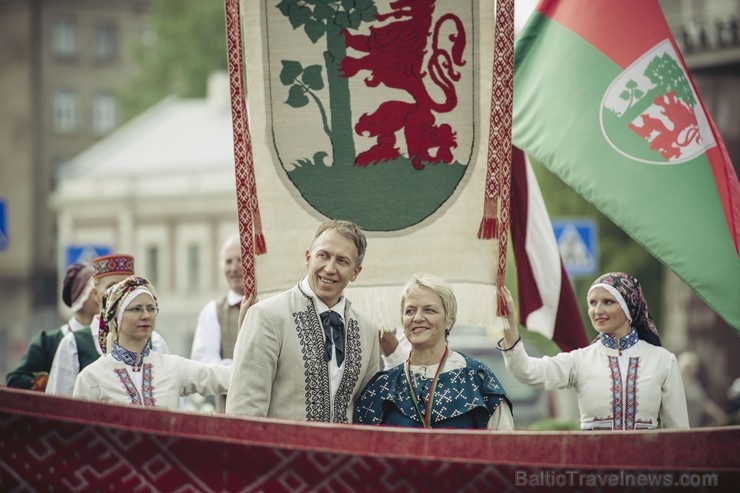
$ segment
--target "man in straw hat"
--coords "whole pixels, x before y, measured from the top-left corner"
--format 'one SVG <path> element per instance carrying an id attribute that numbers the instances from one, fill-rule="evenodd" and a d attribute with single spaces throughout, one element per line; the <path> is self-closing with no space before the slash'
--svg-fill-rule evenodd
<path id="1" fill-rule="evenodd" d="M 86 263 L 74 263 L 67 268 L 62 287 L 62 299 L 65 305 L 71 309 L 72 315 L 68 322 L 60 327 L 51 331 L 41 331 L 31 341 L 27 351 L 16 368 L 7 375 L 6 382 L 9 387 L 13 387 L 41 391 L 45 390 L 53 359 L 62 338 L 76 330 L 88 328 L 93 318 L 99 312 L 99 300 L 94 289 L 93 266 Z"/>
<path id="2" fill-rule="evenodd" d="M 72 396 L 76 377 L 83 368 L 95 361 L 102 355 L 103 351 L 98 340 L 99 324 L 99 314 L 95 315 L 90 325 L 65 336 L 59 344 L 49 376 L 46 392 L 57 395 Z M 92 260 L 94 285 L 97 297 L 101 300 L 109 287 L 134 274 L 134 259 L 131 255 L 119 254 L 112 254 L 99 257 Z M 169 349 L 162 336 L 155 332 L 152 336 L 153 350 L 163 353 L 169 353 Z"/>

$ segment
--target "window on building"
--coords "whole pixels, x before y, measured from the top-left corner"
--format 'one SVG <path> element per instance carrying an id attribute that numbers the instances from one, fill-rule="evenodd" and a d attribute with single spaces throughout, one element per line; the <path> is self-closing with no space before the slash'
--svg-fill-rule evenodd
<path id="1" fill-rule="evenodd" d="M 148 277 L 150 281 L 155 287 L 159 285 L 159 250 L 157 246 L 148 246 L 146 249 L 146 272 L 148 273 Z"/>
<path id="2" fill-rule="evenodd" d="M 201 283 L 200 260 L 200 245 L 196 243 L 191 243 L 188 247 L 187 252 L 188 286 L 188 290 L 191 292 L 196 292 L 199 290 Z"/>
<path id="3" fill-rule="evenodd" d="M 63 58 L 73 58 L 77 56 L 78 52 L 78 34 L 77 23 L 73 18 L 67 17 L 59 17 L 53 21 L 52 30 L 52 52 L 56 57 Z"/>
<path id="4" fill-rule="evenodd" d="M 76 92 L 69 90 L 58 90 L 54 93 L 53 100 L 53 127 L 56 132 L 63 133 L 73 132 L 78 127 L 78 98 Z"/>
<path id="5" fill-rule="evenodd" d="M 118 45 L 117 40 L 117 27 L 111 22 L 100 22 L 94 26 L 93 41 L 93 56 L 95 61 L 100 62 L 110 61 L 116 58 Z"/>
<path id="6" fill-rule="evenodd" d="M 104 135 L 110 132 L 115 128 L 117 117 L 117 102 L 115 97 L 109 94 L 99 93 L 93 97 L 92 112 L 92 130 L 95 135 Z"/>

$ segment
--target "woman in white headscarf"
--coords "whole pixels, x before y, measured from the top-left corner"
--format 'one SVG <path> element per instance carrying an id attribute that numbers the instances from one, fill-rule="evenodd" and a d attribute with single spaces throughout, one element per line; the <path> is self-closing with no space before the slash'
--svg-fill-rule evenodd
<path id="1" fill-rule="evenodd" d="M 152 285 L 143 277 L 131 276 L 109 288 L 102 302 L 99 337 L 105 355 L 86 367 L 77 377 L 73 394 L 75 398 L 163 408 L 177 409 L 180 397 L 195 393 L 206 395 L 218 395 L 227 393 L 231 370 L 226 366 L 197 362 L 176 355 L 164 354 L 152 351 L 151 335 L 154 330 L 159 309 L 156 294 Z"/>
<path id="2" fill-rule="evenodd" d="M 551 357 L 536 358 L 528 356 L 521 342 L 513 315 L 515 306 L 511 295 L 505 286 L 501 287 L 509 313 L 509 329 L 504 331 L 504 337 L 499 343 L 508 369 L 520 382 L 548 390 L 566 388 L 576 389 L 582 430 L 624 430 L 666 428 L 688 428 L 689 424 L 683 384 L 675 355 L 663 348 L 638 280 L 628 274 L 616 272 L 604 274 L 595 280 L 587 295 L 589 317 L 594 328 L 600 334 L 591 345 Z"/>

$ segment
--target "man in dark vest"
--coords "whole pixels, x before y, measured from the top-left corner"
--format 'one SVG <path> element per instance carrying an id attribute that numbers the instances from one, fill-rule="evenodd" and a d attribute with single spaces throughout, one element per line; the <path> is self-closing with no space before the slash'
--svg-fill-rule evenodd
<path id="1" fill-rule="evenodd" d="M 239 317 L 240 305 L 244 296 L 244 282 L 241 259 L 241 253 L 239 236 L 235 234 L 229 237 L 223 245 L 220 254 L 220 264 L 229 287 L 229 291 L 223 298 L 208 302 L 200 313 L 195 331 L 191 353 L 191 359 L 203 362 L 230 365 L 233 357 L 233 353 L 239 328 Z M 223 413 L 225 409 L 225 395 L 216 398 L 216 408 L 219 413 Z"/>
<path id="2" fill-rule="evenodd" d="M 93 318 L 99 312 L 99 301 L 94 287 L 93 266 L 86 263 L 74 263 L 68 267 L 62 285 L 62 301 L 71 309 L 72 315 L 67 323 L 56 329 L 49 331 L 41 331 L 31 340 L 28 350 L 16 368 L 7 375 L 6 382 L 8 386 L 45 392 L 49 374 L 56 351 L 62 338 L 73 331 L 89 327 Z"/>
<path id="3" fill-rule="evenodd" d="M 72 396 L 76 377 L 82 369 L 99 358 L 103 353 L 98 339 L 99 325 L 99 313 L 93 319 L 89 327 L 84 327 L 69 334 L 62 338 L 56 353 L 49 376 L 46 393 L 58 395 Z M 105 293 L 109 287 L 134 274 L 134 259 L 131 255 L 113 254 L 94 258 L 91 263 L 94 269 L 94 287 L 98 297 L 102 302 Z M 154 350 L 164 353 L 169 353 L 169 349 L 163 338 L 155 331 L 152 335 L 152 345 Z"/>

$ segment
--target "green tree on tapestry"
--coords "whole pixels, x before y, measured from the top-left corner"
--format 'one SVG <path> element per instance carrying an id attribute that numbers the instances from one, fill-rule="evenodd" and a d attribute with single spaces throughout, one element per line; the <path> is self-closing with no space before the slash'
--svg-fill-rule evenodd
<path id="1" fill-rule="evenodd" d="M 461 79 L 471 87 L 466 96 L 472 94 L 473 76 L 468 64 L 465 79 L 457 69 L 465 64 L 466 32 L 472 32 L 472 22 L 466 27 L 453 8 L 436 10 L 434 1 L 392 2 L 388 13 L 379 13 L 373 0 L 279 0 L 267 22 L 271 44 L 266 45 L 272 73 L 279 60 L 279 84 L 269 84 L 269 103 L 277 110 L 272 121 L 274 142 L 279 162 L 302 200 L 323 216 L 351 219 L 368 231 L 397 231 L 415 225 L 443 209 L 461 183 L 476 141 L 472 121 L 465 116 L 474 114 L 472 96 L 461 104 L 457 87 Z M 413 188 L 426 191 L 408 200 L 401 191 Z M 457 129 L 468 124 L 464 144 L 457 142 Z M 286 128 L 296 128 L 300 121 L 302 136 L 296 140 Z M 454 114 L 437 123 L 437 115 L 459 110 Z M 368 73 L 362 80 L 354 79 L 362 70 Z M 361 116 L 354 120 L 352 102 Z M 468 12 L 456 2 L 455 7 Z M 301 119 L 309 112 L 308 121 Z M 425 83 L 435 84 L 431 90 Z"/>
<path id="2" fill-rule="evenodd" d="M 277 6 L 281 13 L 288 18 L 293 29 L 302 28 L 311 42 L 315 44 L 326 36 L 326 50 L 323 54 L 326 67 L 326 76 L 329 94 L 329 115 L 314 93 L 324 87 L 320 67 L 316 65 L 303 68 L 299 61 L 282 60 L 281 82 L 290 88 L 286 103 L 295 108 L 309 104 L 309 95 L 318 106 L 321 113 L 323 126 L 332 143 L 333 163 L 351 166 L 355 159 L 355 150 L 352 132 L 351 112 L 349 110 L 350 92 L 348 80 L 340 75 L 339 63 L 347 55 L 344 37 L 340 32 L 344 29 L 358 29 L 363 22 L 374 21 L 377 10 L 373 0 L 282 0 Z"/>
<path id="3" fill-rule="evenodd" d="M 151 9 L 152 31 L 143 36 L 141 41 L 130 47 L 137 66 L 137 76 L 119 92 L 124 120 L 128 120 L 170 95 L 186 98 L 206 96 L 208 77 L 212 72 L 227 70 L 225 22 L 223 2 L 195 0 L 154 0 Z"/>

